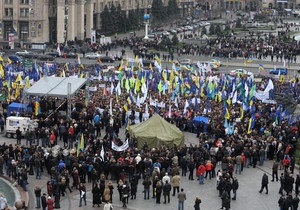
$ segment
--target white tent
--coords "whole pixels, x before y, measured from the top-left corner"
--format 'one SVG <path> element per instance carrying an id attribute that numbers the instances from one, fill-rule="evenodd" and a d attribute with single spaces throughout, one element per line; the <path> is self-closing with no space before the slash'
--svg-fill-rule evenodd
<path id="1" fill-rule="evenodd" d="M 85 85 L 88 81 L 86 78 L 79 78 L 59 77 L 43 77 L 31 87 L 27 90 L 27 94 L 29 95 L 42 96 L 50 96 L 61 97 L 66 98 L 68 95 L 68 86 L 69 82 L 71 84 L 71 88 L 70 93 L 71 96 L 75 94 L 75 92 Z"/>

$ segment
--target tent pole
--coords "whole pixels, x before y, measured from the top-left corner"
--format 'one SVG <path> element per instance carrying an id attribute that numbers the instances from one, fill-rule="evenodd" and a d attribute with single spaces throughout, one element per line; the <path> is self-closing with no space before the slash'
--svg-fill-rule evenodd
<path id="1" fill-rule="evenodd" d="M 68 120 L 70 120 L 71 116 L 71 82 L 70 84 L 69 82 L 67 87 L 68 87 L 67 91 L 68 89 L 67 94 L 67 112 Z"/>

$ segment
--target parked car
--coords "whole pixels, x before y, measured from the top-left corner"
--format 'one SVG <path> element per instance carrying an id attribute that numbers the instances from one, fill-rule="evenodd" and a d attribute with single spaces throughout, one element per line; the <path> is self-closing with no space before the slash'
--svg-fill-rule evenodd
<path id="1" fill-rule="evenodd" d="M 219 60 L 213 59 L 211 59 L 206 62 L 210 63 L 214 63 L 219 67 L 223 65 L 223 63 Z"/>
<path id="2" fill-rule="evenodd" d="M 24 58 L 31 59 L 33 59 L 38 57 L 38 55 L 36 53 L 30 52 L 21 56 Z"/>
<path id="3" fill-rule="evenodd" d="M 285 75 L 289 74 L 288 73 L 288 72 L 287 68 L 275 68 L 273 69 L 272 69 L 268 72 L 271 74 L 279 74 L 280 71 L 280 74 Z"/>
<path id="4" fill-rule="evenodd" d="M 23 58 L 15 54 L 12 54 L 7 57 L 13 62 L 11 63 L 22 63 L 23 62 Z"/>
<path id="5" fill-rule="evenodd" d="M 44 61 L 52 61 L 56 58 L 54 56 L 48 55 L 40 55 L 36 58 L 39 60 Z"/>
<path id="6" fill-rule="evenodd" d="M 65 53 L 64 52 L 63 57 L 68 58 L 77 58 L 77 54 L 76 54 L 72 52 L 67 52 L 69 53 Z"/>
<path id="7" fill-rule="evenodd" d="M 114 59 L 108 56 L 101 56 L 100 59 L 102 62 L 111 63 L 115 62 L 114 61 Z"/>
<path id="8" fill-rule="evenodd" d="M 220 70 L 218 68 L 220 67 L 215 63 L 214 62 L 200 61 L 200 64 L 203 66 L 210 66 L 211 70 L 215 71 Z"/>
<path id="9" fill-rule="evenodd" d="M 232 76 L 237 76 L 238 74 L 243 75 L 241 74 L 247 75 L 251 77 L 255 76 L 253 74 L 253 73 L 248 71 L 244 69 L 237 69 L 230 71 L 229 75 L 230 74 Z"/>
<path id="10" fill-rule="evenodd" d="M 55 51 L 50 52 L 46 53 L 46 55 L 54 57 L 60 57 L 59 53 Z"/>
<path id="11" fill-rule="evenodd" d="M 101 54 L 97 53 L 90 52 L 92 53 L 87 53 L 85 54 L 85 58 L 90 59 L 98 59 L 96 58 L 103 56 Z"/>
<path id="12" fill-rule="evenodd" d="M 26 50 L 21 50 L 15 53 L 15 54 L 19 56 L 23 56 L 27 54 L 28 54 L 32 53 Z"/>

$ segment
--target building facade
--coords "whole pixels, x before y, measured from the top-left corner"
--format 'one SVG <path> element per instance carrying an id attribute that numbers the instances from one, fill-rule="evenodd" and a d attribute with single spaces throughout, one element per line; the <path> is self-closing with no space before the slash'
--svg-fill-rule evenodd
<path id="1" fill-rule="evenodd" d="M 14 41 L 19 42 L 23 41 L 32 43 L 55 42 L 62 43 L 68 40 L 83 40 L 86 38 L 91 38 L 92 31 L 101 28 L 101 20 L 100 15 L 106 5 L 110 8 L 113 3 L 116 6 L 120 4 L 122 10 L 128 12 L 138 8 L 146 10 L 152 6 L 152 0 L 0 0 L 0 43 L 8 42 L 10 38 L 10 34 L 14 34 Z M 298 8 L 300 0 L 208 0 L 177 0 L 178 6 L 180 10 L 180 15 L 189 15 L 199 13 L 204 10 L 210 11 L 241 10 L 255 10 L 261 8 L 287 8 L 289 9 Z M 163 4 L 167 6 L 169 0 L 163 0 Z"/>

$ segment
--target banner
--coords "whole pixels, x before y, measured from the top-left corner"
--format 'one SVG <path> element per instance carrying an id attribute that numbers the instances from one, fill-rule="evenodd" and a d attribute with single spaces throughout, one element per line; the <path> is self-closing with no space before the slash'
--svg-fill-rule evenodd
<path id="1" fill-rule="evenodd" d="M 128 141 L 127 139 L 123 144 L 124 145 L 118 146 L 112 141 L 112 147 L 111 147 L 114 151 L 118 151 L 118 152 L 126 150 L 129 146 Z"/>
<path id="2" fill-rule="evenodd" d="M 2 29 L 3 25 L 1 19 L 0 21 L 0 35 L 2 35 Z"/>

